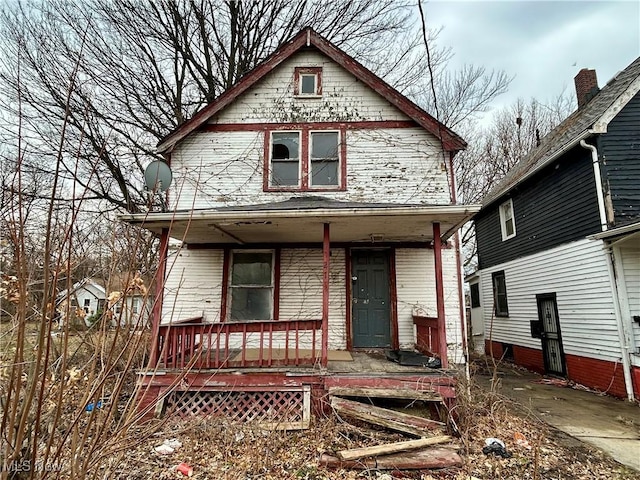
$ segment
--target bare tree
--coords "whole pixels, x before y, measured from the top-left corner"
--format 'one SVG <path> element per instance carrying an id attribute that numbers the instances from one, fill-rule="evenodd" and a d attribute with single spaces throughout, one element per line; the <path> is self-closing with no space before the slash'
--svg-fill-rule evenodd
<path id="1" fill-rule="evenodd" d="M 142 167 L 157 156 L 153 150 L 159 139 L 191 117 L 194 113 L 223 92 L 305 26 L 310 26 L 430 110 L 432 100 L 419 94 L 424 89 L 426 65 L 412 7 L 408 0 L 357 0 L 346 2 L 266 0 L 238 1 L 189 0 L 184 2 L 131 0 L 68 2 L 64 0 L 34 0 L 7 5 L 0 13 L 1 49 L 5 52 L 0 69 L 0 106 L 6 115 L 16 115 L 17 82 L 15 60 L 22 59 L 23 134 L 40 166 L 52 165 L 57 150 L 56 137 L 63 123 L 67 126 L 60 175 L 69 182 L 75 181 L 88 190 L 87 198 L 104 199 L 111 207 L 136 212 L 147 202 L 141 179 Z M 483 108 L 509 85 L 504 73 L 486 73 L 483 68 L 467 67 L 460 72 L 447 72 L 446 66 L 452 52 L 435 46 L 438 29 L 429 30 L 429 41 L 434 44 L 432 62 L 437 68 L 438 87 L 443 89 L 444 122 L 452 126 Z M 61 88 L 74 65 L 78 65 L 77 79 L 67 108 Z"/>
<path id="2" fill-rule="evenodd" d="M 542 138 L 568 116 L 575 107 L 572 98 L 563 93 L 547 103 L 543 103 L 533 98 L 528 101 L 519 98 L 515 103 L 492 114 L 487 125 L 471 126 L 465 132 L 470 147 L 455 157 L 455 167 L 460 199 L 465 204 L 480 204 L 482 200 L 499 182 L 514 165 L 540 144 Z M 462 242 L 466 260 L 465 268 L 473 271 L 476 250 L 474 229 L 470 225 L 463 229 Z"/>

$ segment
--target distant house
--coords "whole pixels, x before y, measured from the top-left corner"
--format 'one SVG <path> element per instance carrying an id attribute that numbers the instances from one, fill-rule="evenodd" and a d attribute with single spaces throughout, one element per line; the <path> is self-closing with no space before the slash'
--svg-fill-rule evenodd
<path id="1" fill-rule="evenodd" d="M 196 115 L 162 140 L 157 148 L 173 169 L 174 183 L 169 194 L 173 212 L 124 215 L 124 220 L 158 233 L 162 242 L 151 367 L 162 375 L 142 377 L 145 406 L 165 397 L 168 406 L 181 413 L 225 411 L 240 417 L 265 414 L 269 410 L 293 411 L 313 398 L 317 404 L 335 386 L 435 389 L 450 400 L 453 395 L 453 372 L 417 368 L 391 373 L 383 354 L 386 350 L 415 349 L 439 358 L 443 366 L 462 360 L 464 306 L 456 232 L 480 207 L 456 204 L 452 158 L 467 145 L 461 138 L 314 31 L 306 28 Z M 180 383 L 186 369 L 192 370 L 185 391 L 166 396 L 168 387 Z M 167 255 L 169 237 L 182 243 L 180 248 Z M 247 414 L 249 407 L 262 411 Z"/>
<path id="2" fill-rule="evenodd" d="M 575 78 L 579 109 L 542 139 L 540 145 L 516 165 L 484 200 L 481 211 L 474 217 L 478 247 L 479 269 L 475 282 L 479 289 L 487 351 L 497 357 L 506 356 L 519 364 L 540 372 L 564 377 L 619 397 L 636 398 L 640 395 L 640 93 L 640 57 L 599 90 L 595 71 L 582 69 Z"/>
<path id="3" fill-rule="evenodd" d="M 106 291 L 103 285 L 95 279 L 90 278 L 86 278 L 76 283 L 69 289 L 62 291 L 57 297 L 56 303 L 63 322 L 68 307 L 69 313 L 75 315 L 78 309 L 84 311 L 84 320 L 100 311 L 104 310 L 106 303 Z"/>
<path id="4" fill-rule="evenodd" d="M 149 280 L 141 278 L 140 275 L 134 272 L 125 272 L 111 275 L 108 282 L 108 288 L 109 294 L 107 298 L 107 303 L 111 313 L 112 323 L 116 325 L 125 326 L 134 328 L 149 327 L 152 305 L 153 291 L 149 291 Z"/>

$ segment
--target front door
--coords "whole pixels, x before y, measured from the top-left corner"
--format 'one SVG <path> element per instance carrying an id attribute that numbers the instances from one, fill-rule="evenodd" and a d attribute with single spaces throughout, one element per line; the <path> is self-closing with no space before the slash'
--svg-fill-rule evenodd
<path id="1" fill-rule="evenodd" d="M 564 376 L 566 375 L 566 368 L 562 343 L 555 292 L 551 294 L 536 295 L 538 310 L 539 320 L 542 326 L 541 338 L 544 363 L 546 373 Z"/>
<path id="2" fill-rule="evenodd" d="M 354 348 L 386 348 L 391 346 L 390 298 L 389 275 L 389 258 L 388 251 L 364 250 L 355 250 L 351 252 L 352 275 L 352 344 Z"/>

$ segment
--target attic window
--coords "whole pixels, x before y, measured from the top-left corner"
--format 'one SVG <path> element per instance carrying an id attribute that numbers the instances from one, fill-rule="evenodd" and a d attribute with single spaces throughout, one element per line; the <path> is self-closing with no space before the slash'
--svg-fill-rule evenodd
<path id="1" fill-rule="evenodd" d="M 322 67 L 296 67 L 294 73 L 294 95 L 301 97 L 317 97 L 322 95 Z"/>
<path id="2" fill-rule="evenodd" d="M 499 213 L 501 226 L 502 240 L 504 241 L 516 236 L 515 215 L 514 217 L 513 203 L 511 199 L 510 199 L 499 206 Z"/>

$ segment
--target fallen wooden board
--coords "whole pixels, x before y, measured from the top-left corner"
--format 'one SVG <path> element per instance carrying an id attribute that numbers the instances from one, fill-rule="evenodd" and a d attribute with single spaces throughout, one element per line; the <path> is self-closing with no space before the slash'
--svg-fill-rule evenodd
<path id="1" fill-rule="evenodd" d="M 369 388 L 330 387 L 329 391 L 329 395 L 352 397 L 383 398 L 404 399 L 410 400 L 433 401 L 443 401 L 442 396 L 436 392 L 431 392 L 419 391 L 408 389 Z"/>
<path id="2" fill-rule="evenodd" d="M 354 449 L 339 451 L 337 455 L 339 459 L 345 461 L 356 460 L 361 458 L 382 455 L 393 454 L 410 450 L 415 450 L 429 446 L 448 442 L 453 439 L 449 436 L 436 436 L 438 437 L 422 438 L 417 440 L 405 441 Z"/>
<path id="3" fill-rule="evenodd" d="M 328 454 L 321 455 L 320 461 L 320 465 L 330 468 L 358 469 L 403 470 L 433 469 L 462 466 L 462 458 L 455 452 L 446 448 L 430 448 L 428 449 L 382 456 L 375 458 L 366 459 L 351 461 L 342 461 L 338 458 Z"/>
<path id="4" fill-rule="evenodd" d="M 443 424 L 436 421 L 370 405 L 365 405 L 361 403 L 337 397 L 332 397 L 331 402 L 332 408 L 336 411 L 350 417 L 387 428 L 396 431 L 420 438 L 426 436 L 428 431 L 441 428 Z"/>

